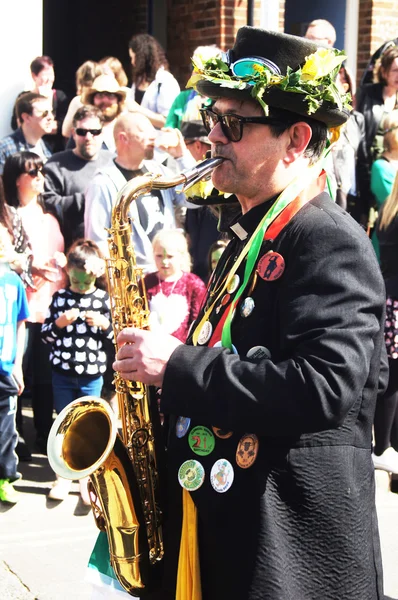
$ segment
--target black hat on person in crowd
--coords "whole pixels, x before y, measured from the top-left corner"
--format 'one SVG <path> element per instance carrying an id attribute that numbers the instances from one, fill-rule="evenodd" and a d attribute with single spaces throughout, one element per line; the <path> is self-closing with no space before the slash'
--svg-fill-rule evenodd
<path id="1" fill-rule="evenodd" d="M 186 121 L 181 124 L 181 132 L 183 137 L 185 141 L 199 141 L 206 144 L 210 144 L 207 134 L 206 130 L 202 121 L 196 120 Z"/>
<path id="2" fill-rule="evenodd" d="M 349 100 L 339 95 L 332 83 L 343 58 L 339 50 L 319 47 L 309 40 L 296 36 L 245 26 L 238 30 L 234 47 L 220 56 L 224 64 L 222 68 L 205 63 L 204 68 L 193 70 L 199 79 L 192 84 L 199 93 L 212 99 L 223 98 L 234 98 L 242 100 L 253 99 L 253 88 L 259 72 L 267 70 L 267 76 L 261 100 L 270 107 L 282 109 L 323 122 L 330 128 L 341 125 L 348 119 L 350 112 Z M 302 70 L 308 58 L 316 52 L 316 58 L 309 60 L 317 76 L 310 82 L 299 79 L 298 70 Z M 293 74 L 286 89 L 281 79 L 289 74 Z M 333 68 L 328 75 L 325 64 L 334 64 L 337 60 L 337 71 Z M 326 77 L 320 77 L 321 69 L 326 72 Z M 230 86 L 236 81 L 235 87 Z M 250 82 L 250 73 L 253 78 Z"/>

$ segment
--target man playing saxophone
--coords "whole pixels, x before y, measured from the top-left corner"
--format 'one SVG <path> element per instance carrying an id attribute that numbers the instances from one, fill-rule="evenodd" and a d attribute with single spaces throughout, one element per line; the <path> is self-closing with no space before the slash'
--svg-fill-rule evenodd
<path id="1" fill-rule="evenodd" d="M 231 240 L 211 279 L 203 306 L 185 345 L 170 336 L 130 327 L 119 332 L 115 369 L 123 378 L 161 387 L 161 410 L 168 418 L 168 519 L 166 523 L 164 598 L 183 600 L 305 600 L 379 600 L 383 599 L 381 564 L 374 499 L 374 475 L 371 457 L 371 430 L 377 392 L 384 389 L 387 380 L 383 341 L 384 287 L 369 240 L 357 224 L 331 200 L 325 189 L 325 174 L 321 166 L 327 141 L 349 115 L 348 102 L 336 90 L 334 80 L 344 56 L 336 50 L 319 48 L 309 40 L 249 27 L 240 28 L 232 51 L 196 67 L 192 81 L 198 91 L 214 100 L 202 113 L 214 156 L 225 159 L 212 173 L 215 188 L 237 195 L 243 214 L 230 225 Z"/>

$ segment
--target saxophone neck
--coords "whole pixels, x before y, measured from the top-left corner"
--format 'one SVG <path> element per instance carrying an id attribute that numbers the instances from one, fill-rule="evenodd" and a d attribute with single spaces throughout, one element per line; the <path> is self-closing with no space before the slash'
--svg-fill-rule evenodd
<path id="1" fill-rule="evenodd" d="M 159 174 L 148 174 L 134 178 L 127 182 L 119 192 L 115 204 L 113 212 L 113 226 L 128 222 L 128 215 L 130 204 L 140 196 L 144 194 L 150 193 L 152 189 L 165 189 L 175 187 L 178 193 L 184 193 L 198 181 L 209 178 L 213 170 L 222 163 L 225 159 L 220 157 L 206 159 L 192 168 L 173 177 L 169 177 Z"/>

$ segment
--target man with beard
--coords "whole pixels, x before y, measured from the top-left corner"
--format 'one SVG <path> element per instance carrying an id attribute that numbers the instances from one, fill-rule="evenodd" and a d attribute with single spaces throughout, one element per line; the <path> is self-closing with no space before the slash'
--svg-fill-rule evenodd
<path id="1" fill-rule="evenodd" d="M 115 78 L 111 75 L 100 75 L 94 81 L 92 86 L 84 95 L 82 99 L 83 103 L 87 105 L 91 105 L 95 106 L 101 110 L 103 115 L 103 147 L 113 152 L 115 151 L 115 145 L 113 133 L 116 118 L 121 114 L 124 109 L 124 104 L 126 97 L 126 91 L 120 87 Z"/>
<path id="2" fill-rule="evenodd" d="M 37 154 L 42 158 L 44 163 L 51 156 L 51 152 L 42 140 L 43 136 L 51 132 L 53 128 L 54 119 L 51 101 L 46 97 L 36 93 L 29 92 L 20 96 L 16 103 L 15 109 L 18 119 L 21 124 L 19 128 L 14 132 L 0 141 L 0 175 L 2 175 L 5 161 L 7 157 L 21 151 L 31 151 Z"/>
<path id="3" fill-rule="evenodd" d="M 84 106 L 76 112 L 73 121 L 73 128 L 72 135 L 76 145 L 74 149 L 56 153 L 46 164 L 44 170 L 45 177 L 44 200 L 47 206 L 55 207 L 60 221 L 66 249 L 77 239 L 84 236 L 84 193 L 88 183 L 96 171 L 111 161 L 112 155 L 109 151 L 101 149 L 103 139 L 102 132 L 104 118 L 100 109 L 93 106 Z"/>
<path id="4" fill-rule="evenodd" d="M 114 134 L 116 149 L 116 157 L 112 163 L 98 171 L 87 188 L 84 220 L 86 237 L 96 242 L 104 253 L 108 254 L 107 239 L 108 235 L 105 229 L 111 227 L 111 213 L 118 191 L 132 178 L 150 172 L 168 177 L 172 174 L 167 168 L 153 160 L 156 131 L 148 118 L 139 113 L 126 113 L 119 116 L 115 123 Z M 176 193 L 174 188 L 160 190 L 155 190 L 138 198 L 131 206 L 132 226 L 132 237 L 138 266 L 142 267 L 145 272 L 155 271 L 151 241 L 158 230 L 165 228 L 172 228 L 176 227 L 175 208 L 185 204 L 185 196 Z"/>

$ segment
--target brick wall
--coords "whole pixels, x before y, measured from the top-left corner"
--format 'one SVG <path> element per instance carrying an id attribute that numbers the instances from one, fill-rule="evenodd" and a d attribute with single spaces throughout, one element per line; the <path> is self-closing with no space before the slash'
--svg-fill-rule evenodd
<path id="1" fill-rule="evenodd" d="M 398 4 L 397 0 L 360 0 L 359 7 L 359 24 L 357 68 L 359 79 L 370 57 L 385 41 L 396 38 L 398 34 Z"/>
<path id="2" fill-rule="evenodd" d="M 197 46 L 215 44 L 223 50 L 233 47 L 236 32 L 239 28 L 247 24 L 247 0 L 168 0 L 168 16 L 167 29 L 168 33 L 167 54 L 171 70 L 183 89 L 190 75 L 191 67 L 190 57 Z M 255 26 L 259 26 L 260 12 L 260 0 L 254 0 L 254 10 L 253 21 Z M 285 0 L 279 0 L 279 29 L 283 32 L 284 18 L 284 10 Z"/>

